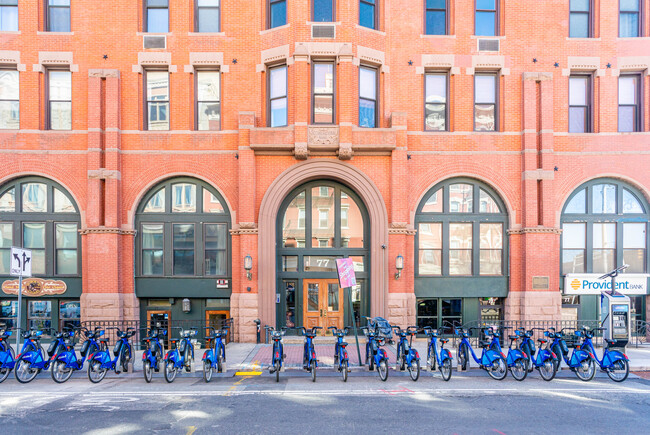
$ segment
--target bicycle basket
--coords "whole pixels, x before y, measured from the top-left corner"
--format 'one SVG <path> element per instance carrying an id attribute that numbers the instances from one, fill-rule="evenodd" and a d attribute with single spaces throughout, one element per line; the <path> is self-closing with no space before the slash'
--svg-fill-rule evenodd
<path id="1" fill-rule="evenodd" d="M 182 355 L 185 351 L 187 346 L 187 342 L 185 340 L 181 340 L 179 348 L 179 351 Z"/>
<path id="2" fill-rule="evenodd" d="M 57 347 L 59 341 L 55 340 L 51 342 L 47 351 L 50 357 L 55 354 L 54 353 Z"/>
<path id="3" fill-rule="evenodd" d="M 81 355 L 85 355 L 88 350 L 90 342 L 90 340 L 86 340 L 82 345 L 81 350 Z"/>
<path id="4" fill-rule="evenodd" d="M 120 340 L 118 340 L 115 345 L 113 351 L 114 356 L 118 356 L 119 353 L 122 345 L 122 341 Z"/>

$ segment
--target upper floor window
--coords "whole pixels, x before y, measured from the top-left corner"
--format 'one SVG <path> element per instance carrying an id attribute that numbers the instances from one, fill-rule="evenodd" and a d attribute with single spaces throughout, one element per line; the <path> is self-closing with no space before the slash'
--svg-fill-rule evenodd
<path id="1" fill-rule="evenodd" d="M 497 0 L 476 0 L 475 27 L 475 35 L 482 36 L 494 36 L 498 35 L 498 4 Z"/>
<path id="2" fill-rule="evenodd" d="M 52 32 L 71 32 L 70 17 L 70 0 L 47 0 L 46 30 Z"/>
<path id="3" fill-rule="evenodd" d="M 570 0 L 570 20 L 569 24 L 570 30 L 570 37 L 581 38 L 587 38 L 592 36 L 591 15 L 591 0 Z"/>
<path id="4" fill-rule="evenodd" d="M 146 32 L 155 33 L 165 33 L 169 32 L 169 11 L 168 0 L 145 0 L 145 14 Z"/>
<path id="5" fill-rule="evenodd" d="M 0 0 L 0 31 L 18 31 L 18 0 Z"/>
<path id="6" fill-rule="evenodd" d="M 268 91 L 268 112 L 270 115 L 268 118 L 268 125 L 271 127 L 277 127 L 286 126 L 288 122 L 287 65 L 281 65 L 269 68 Z"/>
<path id="7" fill-rule="evenodd" d="M 641 89 L 640 85 L 641 81 L 641 76 L 637 74 L 632 75 L 622 75 L 619 77 L 618 96 L 618 132 L 633 132 L 642 131 L 641 105 L 642 97 Z"/>
<path id="8" fill-rule="evenodd" d="M 583 133 L 591 131 L 591 80 L 590 76 L 571 76 L 569 80 L 569 133 Z"/>
<path id="9" fill-rule="evenodd" d="M 195 0 L 195 31 L 200 32 L 216 33 L 220 32 L 220 0 Z"/>
<path id="10" fill-rule="evenodd" d="M 378 117 L 378 72 L 376 68 L 361 66 L 359 76 L 359 126 L 373 128 L 377 127 Z"/>
<path id="11" fill-rule="evenodd" d="M 48 123 L 47 128 L 53 130 L 71 130 L 71 72 L 64 70 L 47 70 L 47 83 L 48 81 L 47 91 L 48 108 L 47 119 Z"/>
<path id="12" fill-rule="evenodd" d="M 427 73 L 425 76 L 425 129 L 433 131 L 447 131 L 447 79 L 448 77 L 446 73 Z"/>
<path id="13" fill-rule="evenodd" d="M 160 71 L 151 70 L 145 71 L 146 97 L 146 103 L 145 130 L 169 130 L 169 75 L 168 71 Z"/>
<path id="14" fill-rule="evenodd" d="M 447 0 L 426 0 L 425 6 L 426 10 L 426 16 L 425 20 L 426 24 L 426 34 L 431 35 L 443 35 L 447 34 Z"/>
<path id="15" fill-rule="evenodd" d="M 359 5 L 359 25 L 372 29 L 377 29 L 377 0 L 360 0 Z"/>
<path id="16" fill-rule="evenodd" d="M 15 70 L 4 70 L 0 69 L 0 129 L 19 129 L 19 72 Z"/>
<path id="17" fill-rule="evenodd" d="M 640 0 L 619 0 L 619 37 L 636 37 L 640 36 L 641 22 L 640 18 L 641 4 Z"/>
<path id="18" fill-rule="evenodd" d="M 202 71 L 200 70 L 195 72 L 196 88 L 196 126 L 197 130 L 220 130 L 220 71 Z"/>
<path id="19" fill-rule="evenodd" d="M 71 196 L 58 184 L 42 178 L 30 177 L 17 180 L 0 188 L 0 275 L 9 275 L 11 246 L 21 246 L 32 251 L 32 273 L 37 276 L 79 276 L 81 271 L 79 250 L 80 244 L 79 234 L 80 222 L 79 212 Z"/>
<path id="20" fill-rule="evenodd" d="M 488 74 L 483 73 L 475 75 L 474 85 L 475 89 L 474 108 L 474 131 L 497 131 L 498 96 L 497 75 L 492 73 Z"/>
<path id="21" fill-rule="evenodd" d="M 269 15 L 268 24 L 268 28 L 273 28 L 287 24 L 287 0 L 268 0 L 268 17 Z"/>
<path id="22" fill-rule="evenodd" d="M 312 72 L 313 99 L 312 118 L 314 124 L 334 124 L 335 90 L 335 85 L 334 81 L 335 73 L 335 66 L 333 62 L 314 62 Z"/>
<path id="23" fill-rule="evenodd" d="M 334 3 L 337 0 L 312 0 L 313 9 L 312 18 L 314 22 L 332 22 L 335 20 L 335 16 Z"/>

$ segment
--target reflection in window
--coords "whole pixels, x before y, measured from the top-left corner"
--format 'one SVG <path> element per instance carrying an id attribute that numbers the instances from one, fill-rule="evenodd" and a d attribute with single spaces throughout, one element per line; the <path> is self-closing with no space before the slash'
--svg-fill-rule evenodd
<path id="1" fill-rule="evenodd" d="M 600 184 L 592 186 L 592 191 L 593 213 L 598 214 L 612 214 L 616 213 L 616 186 L 611 184 Z"/>
<path id="2" fill-rule="evenodd" d="M 42 330 L 51 328 L 52 306 L 52 301 L 28 301 L 28 324 L 30 329 L 35 329 Z"/>
<path id="3" fill-rule="evenodd" d="M 449 275 L 472 275 L 472 223 L 449 223 L 449 247 Z"/>
<path id="4" fill-rule="evenodd" d="M 500 223 L 480 223 L 480 275 L 502 275 L 502 260 L 503 238 L 503 225 Z"/>
<path id="5" fill-rule="evenodd" d="M 628 213 L 644 213 L 643 207 L 637 198 L 631 192 L 626 189 L 623 189 L 623 213 L 627 214 Z"/>
<path id="6" fill-rule="evenodd" d="M 425 74 L 425 129 L 432 131 L 447 131 L 446 113 L 447 93 L 447 75 L 439 73 L 433 74 Z"/>
<path id="7" fill-rule="evenodd" d="M 59 301 L 59 327 L 61 330 L 68 329 L 77 328 L 81 326 L 81 316 L 80 301 Z"/>
<path id="8" fill-rule="evenodd" d="M 476 0 L 475 32 L 475 35 L 482 36 L 495 36 L 498 34 L 497 29 L 497 0 Z"/>
<path id="9" fill-rule="evenodd" d="M 18 31 L 18 0 L 2 0 L 0 3 L 0 31 Z"/>
<path id="10" fill-rule="evenodd" d="M 194 224 L 173 224 L 173 275 L 194 275 Z"/>
<path id="11" fill-rule="evenodd" d="M 197 95 L 197 108 L 196 106 L 198 126 L 197 127 L 198 130 L 220 130 L 220 73 L 217 71 L 196 71 Z"/>
<path id="12" fill-rule="evenodd" d="M 23 223 L 23 247 L 32 251 L 32 274 L 45 274 L 46 269 L 45 260 L 45 223 Z"/>
<path id="13" fill-rule="evenodd" d="M 618 132 L 631 132 L 642 131 L 641 112 L 639 102 L 643 100 L 640 94 L 640 81 L 641 76 L 635 74 L 633 75 L 624 75 L 619 77 L 618 98 Z"/>
<path id="14" fill-rule="evenodd" d="M 623 263 L 631 266 L 625 271 L 628 273 L 646 273 L 646 252 L 647 230 L 647 223 L 623 223 Z"/>
<path id="15" fill-rule="evenodd" d="M 47 31 L 54 32 L 71 32 L 70 17 L 70 0 L 48 0 L 47 7 Z"/>
<path id="16" fill-rule="evenodd" d="M 54 187 L 54 213 L 74 213 L 75 209 L 72 203 L 68 197 L 62 192 L 58 189 Z"/>
<path id="17" fill-rule="evenodd" d="M 309 283 L 308 286 L 307 309 L 307 311 L 312 312 L 319 311 L 320 304 L 319 303 L 319 283 Z"/>
<path id="18" fill-rule="evenodd" d="M 362 127 L 375 128 L 377 121 L 377 69 L 368 67 L 360 67 L 359 84 L 359 126 Z"/>
<path id="19" fill-rule="evenodd" d="M 591 127 L 590 114 L 591 114 L 590 101 L 591 84 L 589 76 L 572 76 L 569 80 L 569 133 L 583 133 L 591 131 Z"/>
<path id="20" fill-rule="evenodd" d="M 334 14 L 333 4 L 335 0 L 313 0 L 313 22 L 332 22 Z"/>
<path id="21" fill-rule="evenodd" d="M 334 247 L 334 217 L 333 213 L 334 209 L 334 188 L 326 186 L 324 190 L 322 187 L 314 187 L 312 190 L 312 247 Z"/>
<path id="22" fill-rule="evenodd" d="M 288 122 L 287 95 L 287 66 L 285 65 L 269 68 L 269 107 L 270 111 L 269 122 L 269 127 L 279 127 L 286 126 Z"/>
<path id="23" fill-rule="evenodd" d="M 69 224 L 56 223 L 55 228 L 56 269 L 56 274 L 67 275 L 73 275 L 77 274 L 78 265 L 77 254 L 78 228 L 77 223 Z"/>
<path id="24" fill-rule="evenodd" d="M 41 183 L 24 183 L 22 186 L 22 212 L 30 212 L 43 213 L 47 212 L 47 196 L 46 185 Z"/>
<path id="25" fill-rule="evenodd" d="M 619 37 L 636 37 L 640 36 L 640 24 L 641 20 L 639 19 L 640 13 L 640 0 L 619 0 Z"/>
<path id="26" fill-rule="evenodd" d="M 567 205 L 565 209 L 565 213 L 572 214 L 570 213 L 580 214 L 584 214 L 586 211 L 586 189 L 582 189 L 576 194 L 572 198 Z"/>
<path id="27" fill-rule="evenodd" d="M 169 15 L 168 0 L 146 0 L 146 32 L 157 33 L 165 33 L 169 32 Z"/>
<path id="28" fill-rule="evenodd" d="M 19 72 L 16 70 L 6 70 L 0 69 L 0 129 L 19 129 L 20 126 L 19 121 L 20 110 L 19 109 Z M 3 24 L 3 18 L 1 14 L 5 8 L 2 7 L 2 3 L 0 0 L 0 30 L 2 30 Z"/>
<path id="29" fill-rule="evenodd" d="M 581 273 L 585 272 L 586 230 L 586 223 L 564 223 L 562 227 L 562 274 L 575 273 Z"/>
<path id="30" fill-rule="evenodd" d="M 419 275 L 442 275 L 442 223 L 420 223 L 418 232 L 419 254 Z"/>
<path id="31" fill-rule="evenodd" d="M 291 202 L 287 208 L 283 220 L 283 247 L 298 247 L 298 240 L 305 241 L 305 228 L 304 224 L 305 214 L 305 192 L 301 191 Z"/>
<path id="32" fill-rule="evenodd" d="M 269 28 L 272 28 L 284 25 L 287 23 L 287 9 L 286 0 L 269 0 L 270 10 Z"/>
<path id="33" fill-rule="evenodd" d="M 480 206 L 479 213 L 499 213 L 500 209 L 492 197 L 486 192 L 482 189 L 480 189 Z"/>
<path id="34" fill-rule="evenodd" d="M 496 75 L 492 74 L 475 74 L 474 90 L 475 94 L 474 105 L 474 131 L 496 131 L 497 89 Z"/>
<path id="35" fill-rule="evenodd" d="M 8 275 L 10 272 L 10 260 L 11 248 L 13 244 L 13 223 L 0 223 L 0 275 Z"/>
<path id="36" fill-rule="evenodd" d="M 12 188 L 6 191 L 0 198 L 0 212 L 14 212 L 16 207 L 15 202 L 15 188 Z"/>
<path id="37" fill-rule="evenodd" d="M 569 22 L 570 32 L 570 37 L 581 38 L 587 38 L 591 36 L 590 15 L 590 4 L 591 0 L 570 0 L 570 18 Z"/>
<path id="38" fill-rule="evenodd" d="M 146 128 L 149 130 L 169 130 L 169 75 L 168 71 L 157 71 L 146 71 L 146 101 L 147 123 Z"/>
<path id="39" fill-rule="evenodd" d="M 212 276 L 225 276 L 227 273 L 227 229 L 226 224 L 204 224 L 205 244 L 205 275 Z"/>
<path id="40" fill-rule="evenodd" d="M 463 213 L 473 213 L 473 186 L 469 184 L 454 184 L 449 187 L 450 212 Z"/>
<path id="41" fill-rule="evenodd" d="M 144 213 L 163 213 L 165 210 L 165 188 L 162 188 L 151 197 L 145 206 L 143 210 Z"/>
<path id="42" fill-rule="evenodd" d="M 142 224 L 142 275 L 163 275 L 163 224 Z"/>
<path id="43" fill-rule="evenodd" d="M 430 212 L 443 213 L 443 189 L 441 188 L 429 196 L 426 201 L 422 209 L 422 212 Z"/>
<path id="44" fill-rule="evenodd" d="M 446 26 L 447 19 L 446 18 L 446 0 L 426 0 L 425 9 L 426 7 L 426 34 L 431 35 L 444 35 L 447 33 Z"/>
<path id="45" fill-rule="evenodd" d="M 359 20 L 359 24 L 364 27 L 375 29 L 376 27 L 376 0 L 360 0 L 359 7 L 359 13 L 360 15 Z"/>
<path id="46" fill-rule="evenodd" d="M 220 32 L 220 0 L 197 0 L 197 26 L 196 30 L 199 32 L 205 32 L 216 33 Z"/>
<path id="47" fill-rule="evenodd" d="M 7 329 L 16 327 L 16 320 L 17 316 L 18 302 L 16 301 L 2 300 L 0 303 L 0 323 L 5 325 Z"/>
<path id="48" fill-rule="evenodd" d="M 196 212 L 196 185 L 188 183 L 172 184 L 172 212 L 192 213 Z"/>
<path id="49" fill-rule="evenodd" d="M 312 118 L 314 124 L 334 124 L 334 63 L 324 63 L 320 62 L 313 65 L 313 111 Z"/>
<path id="50" fill-rule="evenodd" d="M 345 241 L 345 247 L 352 248 L 362 248 L 364 245 L 364 225 L 361 211 L 357 203 L 347 195 L 346 196 L 342 191 L 340 200 L 341 202 L 341 234 L 342 242 Z M 346 219 L 345 226 L 343 223 L 343 214 L 345 210 Z"/>
<path id="51" fill-rule="evenodd" d="M 71 72 L 62 70 L 49 70 L 48 75 L 49 93 L 48 91 L 49 115 L 49 129 L 54 130 L 71 130 Z"/>
<path id="52" fill-rule="evenodd" d="M 203 189 L 203 213 L 225 213 L 224 207 L 216 196 L 206 189 Z"/>
<path id="53" fill-rule="evenodd" d="M 616 223 L 593 223 L 593 273 L 605 273 L 615 269 L 616 245 Z"/>

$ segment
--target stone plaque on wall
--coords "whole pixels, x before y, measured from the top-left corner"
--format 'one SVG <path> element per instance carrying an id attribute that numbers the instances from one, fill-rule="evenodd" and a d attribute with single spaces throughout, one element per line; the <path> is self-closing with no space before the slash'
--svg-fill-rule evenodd
<path id="1" fill-rule="evenodd" d="M 532 279 L 532 289 L 535 290 L 549 290 L 549 277 L 547 276 L 533 276 Z"/>

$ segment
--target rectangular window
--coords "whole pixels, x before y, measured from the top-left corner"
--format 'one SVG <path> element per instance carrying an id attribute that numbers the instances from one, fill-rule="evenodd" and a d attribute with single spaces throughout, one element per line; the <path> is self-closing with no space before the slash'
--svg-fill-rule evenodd
<path id="1" fill-rule="evenodd" d="M 0 0 L 0 31 L 18 31 L 18 0 Z"/>
<path id="2" fill-rule="evenodd" d="M 32 274 L 38 275 L 42 275 L 46 273 L 45 256 L 45 223 L 23 223 L 23 247 L 32 251 Z"/>
<path id="3" fill-rule="evenodd" d="M 15 70 L 6 70 L 0 69 L 0 129 L 19 129 L 19 72 Z"/>
<path id="4" fill-rule="evenodd" d="M 335 14 L 334 9 L 334 2 L 337 0 L 313 0 L 312 3 L 313 11 L 312 18 L 314 22 L 333 22 Z"/>
<path id="5" fill-rule="evenodd" d="M 205 276 L 225 276 L 227 273 L 227 229 L 225 224 L 204 224 L 205 244 Z"/>
<path id="6" fill-rule="evenodd" d="M 449 223 L 449 275 L 472 275 L 472 223 Z"/>
<path id="7" fill-rule="evenodd" d="M 616 223 L 593 223 L 593 273 L 606 273 L 615 268 L 616 258 Z"/>
<path id="8" fill-rule="evenodd" d="M 447 0 L 426 0 L 425 6 L 426 10 L 425 12 L 426 32 L 427 35 L 443 35 L 447 34 Z"/>
<path id="9" fill-rule="evenodd" d="M 77 249 L 78 231 L 78 225 L 75 223 L 69 224 L 57 223 L 55 226 L 55 249 L 56 253 L 55 258 L 55 273 L 58 275 L 76 275 L 78 272 L 78 253 Z"/>
<path id="10" fill-rule="evenodd" d="M 59 301 L 59 326 L 60 330 L 67 329 L 78 328 L 80 325 L 80 300 L 74 301 Z"/>
<path id="11" fill-rule="evenodd" d="M 220 0 L 196 0 L 195 5 L 196 5 L 195 14 L 195 30 L 199 32 L 216 33 L 220 32 Z"/>
<path id="12" fill-rule="evenodd" d="M 591 119 L 591 100 L 590 96 L 591 92 L 590 76 L 571 76 L 569 80 L 569 133 L 581 133 L 590 132 Z"/>
<path id="13" fill-rule="evenodd" d="M 51 328 L 52 308 L 52 301 L 28 301 L 28 328 L 33 329 L 42 330 Z"/>
<path id="14" fill-rule="evenodd" d="M 374 128 L 377 126 L 378 106 L 378 100 L 377 95 L 378 91 L 378 76 L 376 68 L 366 67 L 360 67 L 359 82 L 359 126 L 362 127 Z"/>
<path id="15" fill-rule="evenodd" d="M 425 76 L 425 129 L 431 131 L 447 131 L 447 73 L 427 73 Z"/>
<path id="16" fill-rule="evenodd" d="M 13 223 L 0 223 L 0 275 L 9 275 L 10 271 L 10 260 L 11 248 L 13 244 Z"/>
<path id="17" fill-rule="evenodd" d="M 565 275 L 569 273 L 584 273 L 586 270 L 585 262 L 586 242 L 586 223 L 564 223 L 562 226 L 562 274 Z"/>
<path id="18" fill-rule="evenodd" d="M 52 130 L 71 130 L 71 72 L 62 70 L 47 70 L 48 88 L 48 128 Z"/>
<path id="19" fill-rule="evenodd" d="M 319 228 L 328 228 L 328 218 L 329 210 L 325 209 L 327 210 L 319 210 Z"/>
<path id="20" fill-rule="evenodd" d="M 641 116 L 640 103 L 642 96 L 640 84 L 641 82 L 639 75 L 623 75 L 619 77 L 618 84 L 618 132 L 635 132 L 642 131 L 641 127 L 642 123 Z"/>
<path id="21" fill-rule="evenodd" d="M 449 334 L 453 333 L 453 328 L 462 325 L 462 299 L 441 299 L 441 317 L 440 322 L 444 334 Z"/>
<path id="22" fill-rule="evenodd" d="M 269 110 L 270 114 L 269 119 L 269 127 L 278 127 L 287 126 L 288 122 L 287 87 L 287 65 L 282 65 L 270 68 L 269 69 L 269 80 L 268 84 L 269 106 Z"/>
<path id="23" fill-rule="evenodd" d="M 147 116 L 145 117 L 146 123 L 145 130 L 169 130 L 169 75 L 168 71 L 145 71 L 146 93 L 146 110 Z"/>
<path id="24" fill-rule="evenodd" d="M 287 24 L 287 9 L 286 0 L 269 0 L 269 28 L 273 28 Z"/>
<path id="25" fill-rule="evenodd" d="M 359 7 L 359 24 L 364 27 L 372 29 L 377 29 L 377 14 L 376 12 L 377 0 L 360 0 Z"/>
<path id="26" fill-rule="evenodd" d="M 157 276 L 163 275 L 163 249 L 164 243 L 163 224 L 142 224 L 142 275 Z"/>
<path id="27" fill-rule="evenodd" d="M 194 260 L 194 245 L 195 233 L 194 224 L 173 224 L 173 275 L 195 275 Z"/>
<path id="28" fill-rule="evenodd" d="M 70 0 L 47 0 L 46 29 L 46 31 L 53 32 L 71 32 L 70 17 Z"/>
<path id="29" fill-rule="evenodd" d="M 442 275 L 442 223 L 420 223 L 418 230 L 418 248 L 419 252 L 418 275 Z"/>
<path id="30" fill-rule="evenodd" d="M 640 0 L 619 0 L 619 37 L 640 37 L 641 22 L 640 17 L 640 8 L 641 4 Z"/>
<path id="31" fill-rule="evenodd" d="M 476 0 L 475 29 L 475 35 L 480 36 L 498 36 L 498 27 L 497 12 L 498 4 L 497 0 Z"/>
<path id="32" fill-rule="evenodd" d="M 7 329 L 17 327 L 16 322 L 18 303 L 17 301 L 2 300 L 0 303 L 0 323 L 5 325 Z"/>
<path id="33" fill-rule="evenodd" d="M 306 218 L 305 209 L 303 208 L 299 208 L 298 211 L 298 228 L 305 228 L 305 216 Z"/>
<path id="34" fill-rule="evenodd" d="M 623 223 L 623 263 L 631 266 L 625 271 L 628 273 L 646 273 L 646 254 L 645 252 L 647 236 L 647 223 Z"/>
<path id="35" fill-rule="evenodd" d="M 417 299 L 417 325 L 419 328 L 430 327 L 434 329 L 438 329 L 438 299 Z"/>
<path id="36" fill-rule="evenodd" d="M 480 223 L 480 275 L 502 275 L 503 225 L 500 223 Z"/>
<path id="37" fill-rule="evenodd" d="M 497 86 L 497 78 L 496 74 L 476 74 L 474 82 L 474 131 L 496 131 L 497 119 L 497 97 L 498 93 Z"/>
<path id="38" fill-rule="evenodd" d="M 570 0 L 570 18 L 569 22 L 570 32 L 570 37 L 575 38 L 587 38 L 591 37 L 591 0 Z"/>
<path id="39" fill-rule="evenodd" d="M 341 206 L 341 228 L 349 228 L 349 208 Z"/>
<path id="40" fill-rule="evenodd" d="M 169 33 L 169 11 L 168 0 L 145 0 L 145 21 L 146 25 L 145 32 L 154 33 Z"/>
<path id="41" fill-rule="evenodd" d="M 220 130 L 220 71 L 198 71 L 195 73 L 196 87 L 196 96 L 197 130 Z"/>
<path id="42" fill-rule="evenodd" d="M 334 63 L 319 63 L 313 63 L 312 72 L 312 90 L 313 94 L 312 107 L 312 119 L 314 124 L 334 124 L 334 119 L 335 95 L 334 93 L 335 83 L 335 70 Z"/>

